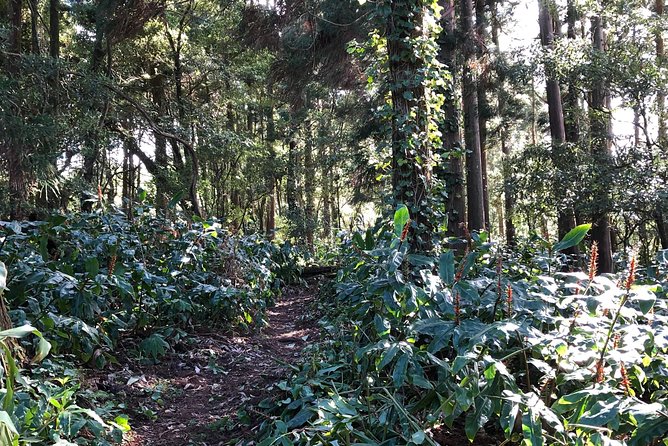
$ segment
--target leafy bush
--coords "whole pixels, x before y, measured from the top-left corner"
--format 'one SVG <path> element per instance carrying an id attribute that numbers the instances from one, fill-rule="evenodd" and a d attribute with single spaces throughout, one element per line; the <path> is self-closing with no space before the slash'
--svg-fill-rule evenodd
<path id="1" fill-rule="evenodd" d="M 666 264 L 664 257 L 644 279 L 635 280 L 635 261 L 621 276 L 595 275 L 593 259 L 589 272 L 561 273 L 552 253 L 580 243 L 589 227 L 579 227 L 558 243 L 525 264 L 512 260 L 487 242 L 485 233 L 469 237 L 465 252 L 444 251 L 437 257 L 411 253 L 407 241 L 408 215 L 398 211 L 393 232 L 387 226 L 355 236 L 346 247 L 347 259 L 336 280 L 336 308 L 324 326 L 330 340 L 314 348 L 313 356 L 290 381 L 281 383 L 279 401 L 263 401 L 263 406 L 278 417 L 264 424 L 265 438 L 260 445 L 281 444 L 436 444 L 435 438 L 444 431 L 457 431 L 473 439 L 483 431 L 486 435 L 530 445 L 631 445 L 668 444 L 668 374 L 668 311 L 665 298 Z"/>
<path id="2" fill-rule="evenodd" d="M 117 346 L 136 346 L 138 355 L 156 361 L 190 331 L 206 326 L 227 329 L 236 326 L 250 328 L 264 324 L 264 312 L 284 282 L 296 278 L 298 253 L 291 247 L 279 247 L 257 236 L 230 236 L 214 220 L 191 223 L 158 218 L 149 208 L 139 208 L 133 221 L 113 210 L 86 214 L 55 215 L 45 222 L 0 223 L 0 274 L 0 299 L 4 290 L 11 317 L 20 328 L 0 332 L 0 353 L 3 359 L 5 381 L 0 412 L 0 444 L 108 445 L 120 443 L 123 431 L 129 430 L 128 420 L 107 396 L 83 395 L 76 372 L 70 368 L 71 360 L 100 368 L 113 360 Z M 37 359 L 42 359 L 53 345 L 54 359 L 28 367 L 22 372 L 6 339 L 26 336 L 31 333 L 38 335 Z"/>
<path id="3" fill-rule="evenodd" d="M 46 222 L 0 225 L 4 238 L 3 254 L 13 279 L 7 295 L 14 318 L 20 323 L 30 320 L 39 328 L 52 334 L 55 353 L 72 352 L 83 362 L 99 366 L 114 360 L 112 350 L 121 338 L 135 335 L 146 336 L 159 327 L 191 328 L 198 324 L 241 325 L 246 327 L 263 322 L 264 309 L 278 290 L 283 279 L 291 279 L 296 267 L 295 250 L 278 247 L 258 237 L 234 237 L 224 232 L 215 221 L 188 224 L 184 221 L 173 222 L 156 217 L 146 208 L 132 222 L 116 212 L 55 216 Z"/>

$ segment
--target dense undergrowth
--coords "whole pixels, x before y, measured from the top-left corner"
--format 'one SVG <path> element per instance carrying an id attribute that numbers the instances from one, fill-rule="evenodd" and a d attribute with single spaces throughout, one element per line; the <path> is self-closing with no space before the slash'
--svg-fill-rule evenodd
<path id="1" fill-rule="evenodd" d="M 329 301 L 323 304 L 329 316 L 322 322 L 327 340 L 312 347 L 311 357 L 298 368 L 290 380 L 278 383 L 279 397 L 261 403 L 275 417 L 263 424 L 264 438 L 259 445 L 386 445 L 455 444 L 484 435 L 488 444 L 563 445 L 668 445 L 668 316 L 666 294 L 668 287 L 668 253 L 661 251 L 652 267 L 640 270 L 633 261 L 620 265 L 622 273 L 615 275 L 595 275 L 595 257 L 580 270 L 566 264 L 558 251 L 583 242 L 588 226 L 578 227 L 554 247 L 543 241 L 533 247 L 513 252 L 501 252 L 482 235 L 472 235 L 464 252 L 445 250 L 438 258 L 410 254 L 406 235 L 407 213 L 404 208 L 396 214 L 394 231 L 387 225 L 356 235 L 344 248 L 345 261 L 335 280 Z M 454 442 L 440 441 L 451 436 Z"/>
<path id="2" fill-rule="evenodd" d="M 258 236 L 231 236 L 214 221 L 189 222 L 159 218 L 150 208 L 139 208 L 131 221 L 117 211 L 53 216 L 45 222 L 0 222 L 0 289 L 10 310 L 11 324 L 19 329 L 1 332 L 4 382 L 0 414 L 0 444 L 108 445 L 120 442 L 124 431 L 129 429 L 125 408 L 104 396 L 80 388 L 79 367 L 102 367 L 118 362 L 120 356 L 149 361 L 156 361 L 177 343 L 186 341 L 189 333 L 204 327 L 222 330 L 255 328 L 263 325 L 265 309 L 279 292 L 282 282 L 294 279 L 297 272 L 294 250 L 288 245 L 279 247 Z M 31 349 L 39 354 L 30 364 L 24 357 Z M 22 344 L 9 339 L 21 337 Z"/>

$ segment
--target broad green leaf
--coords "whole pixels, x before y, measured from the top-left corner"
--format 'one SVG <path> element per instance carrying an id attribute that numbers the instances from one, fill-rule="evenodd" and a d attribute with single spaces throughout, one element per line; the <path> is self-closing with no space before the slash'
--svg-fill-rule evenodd
<path id="1" fill-rule="evenodd" d="M 381 370 L 391 362 L 394 358 L 400 349 L 399 344 L 395 344 L 391 345 L 389 349 L 384 353 L 378 365 L 377 370 Z"/>
<path id="2" fill-rule="evenodd" d="M 41 335 L 36 353 L 32 360 L 33 363 L 39 362 L 43 360 L 47 356 L 51 349 L 51 344 L 46 340 Z"/>
<path id="3" fill-rule="evenodd" d="M 409 354 L 403 353 L 398 359 L 393 372 L 392 377 L 395 388 L 400 388 L 403 384 L 405 380 L 409 357 Z"/>
<path id="4" fill-rule="evenodd" d="M 425 441 L 426 437 L 425 433 L 423 430 L 419 430 L 412 435 L 411 440 L 413 443 L 417 444 L 421 444 Z"/>
<path id="5" fill-rule="evenodd" d="M 579 244 L 584 238 L 590 229 L 592 225 L 590 224 L 584 224 L 576 227 L 567 233 L 562 240 L 557 243 L 553 246 L 553 251 L 556 252 L 570 248 Z"/>
<path id="6" fill-rule="evenodd" d="M 9 431 L 13 434 L 18 435 L 18 431 L 15 426 L 9 414 L 5 411 L 0 411 L 0 424 L 5 425 Z"/>
<path id="7" fill-rule="evenodd" d="M 442 253 L 439 259 L 439 276 L 444 283 L 451 285 L 454 281 L 455 267 L 454 256 L 454 252 L 451 250 L 447 250 Z"/>
<path id="8" fill-rule="evenodd" d="M 35 328 L 27 324 L 20 327 L 16 327 L 11 329 L 0 331 L 0 338 L 22 338 L 26 336 L 31 333 L 35 333 L 35 332 L 39 333 Z"/>
<path id="9" fill-rule="evenodd" d="M 95 277 L 99 272 L 100 267 L 99 266 L 99 262 L 97 258 L 95 257 L 91 257 L 85 260 L 85 267 L 86 271 L 90 276 Z"/>
<path id="10" fill-rule="evenodd" d="M 182 200 L 185 194 L 185 191 L 178 191 L 172 198 L 168 204 L 168 209 L 174 209 L 178 203 Z"/>
<path id="11" fill-rule="evenodd" d="M 288 421 L 287 425 L 288 429 L 293 429 L 298 428 L 302 426 L 308 422 L 315 414 L 315 412 L 309 408 L 303 408 L 291 419 Z"/>
<path id="12" fill-rule="evenodd" d="M 353 243 L 358 249 L 363 250 L 365 249 L 365 242 L 362 236 L 359 232 L 355 232 L 353 235 L 352 239 Z"/>
<path id="13" fill-rule="evenodd" d="M 409 210 L 405 205 L 401 204 L 397 208 L 394 215 L 394 232 L 397 237 L 400 237 L 406 224 L 410 218 Z"/>

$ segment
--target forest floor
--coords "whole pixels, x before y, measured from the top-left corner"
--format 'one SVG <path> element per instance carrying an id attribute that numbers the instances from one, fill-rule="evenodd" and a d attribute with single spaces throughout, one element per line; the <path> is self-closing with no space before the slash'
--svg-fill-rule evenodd
<path id="1" fill-rule="evenodd" d="M 164 358 L 157 364 L 150 365 L 129 362 L 110 374 L 89 377 L 88 385 L 115 394 L 116 399 L 124 402 L 130 415 L 131 433 L 124 446 L 216 446 L 240 444 L 254 437 L 254 432 L 262 419 L 262 413 L 254 408 L 262 400 L 272 395 L 272 388 L 288 375 L 288 364 L 298 362 L 306 345 L 318 339 L 317 319 L 310 314 L 318 286 L 317 279 L 310 281 L 306 287 L 290 286 L 283 290 L 283 294 L 267 314 L 268 326 L 257 333 L 243 335 L 207 333 L 193 333 L 183 349 Z"/>

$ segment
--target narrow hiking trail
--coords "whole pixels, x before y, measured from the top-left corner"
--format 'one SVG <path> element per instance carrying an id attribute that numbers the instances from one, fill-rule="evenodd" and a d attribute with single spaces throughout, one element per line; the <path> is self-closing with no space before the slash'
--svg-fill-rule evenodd
<path id="1" fill-rule="evenodd" d="M 258 333 L 245 335 L 227 335 L 211 333 L 193 334 L 184 351 L 167 356 L 157 365 L 124 364 L 123 368 L 110 374 L 90 378 L 89 382 L 100 389 L 115 394 L 117 399 L 125 402 L 127 411 L 131 416 L 132 432 L 123 446 L 206 446 L 233 445 L 253 438 L 253 430 L 261 420 L 261 415 L 253 408 L 259 401 L 271 395 L 270 387 L 288 376 L 285 364 L 297 362 L 305 346 L 317 337 L 316 321 L 309 315 L 318 287 L 317 279 L 309 281 L 307 287 L 287 286 L 276 305 L 268 310 L 267 318 L 269 325 Z"/>

